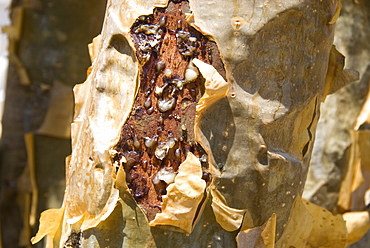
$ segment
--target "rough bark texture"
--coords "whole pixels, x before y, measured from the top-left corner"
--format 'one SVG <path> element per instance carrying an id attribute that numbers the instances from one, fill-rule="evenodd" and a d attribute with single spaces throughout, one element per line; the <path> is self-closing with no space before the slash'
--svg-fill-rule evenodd
<path id="1" fill-rule="evenodd" d="M 94 40 L 90 48 L 93 64 L 86 83 L 75 87 L 76 106 L 75 119 L 72 125 L 72 154 L 67 164 L 67 187 L 62 208 L 48 210 L 42 215 L 40 230 L 32 242 L 36 242 L 46 235 L 55 247 L 104 247 L 113 244 L 118 247 L 248 247 L 252 244 L 261 247 L 344 247 L 347 238 L 343 218 L 302 200 L 301 197 L 311 155 L 321 100 L 356 76 L 353 72 L 343 70 L 343 56 L 332 46 L 335 18 L 339 9 L 338 1 L 233 1 L 170 1 L 167 7 L 167 1 L 128 1 L 110 0 L 108 6 L 102 34 Z M 194 71 L 194 81 L 187 82 L 187 69 Z"/>
<path id="2" fill-rule="evenodd" d="M 62 202 L 65 185 L 65 158 L 71 151 L 70 138 L 64 134 L 69 133 L 69 124 L 72 119 L 73 103 L 72 86 L 85 80 L 85 72 L 90 63 L 86 46 L 91 40 L 100 31 L 105 5 L 104 1 L 77 1 L 61 1 L 12 1 L 12 14 L 18 13 L 22 15 L 17 20 L 13 19 L 13 26 L 21 19 L 21 29 L 11 31 L 20 34 L 19 40 L 14 40 L 10 33 L 10 61 L 6 91 L 6 98 L 3 119 L 3 129 L 1 142 L 0 203 L 2 247 L 21 247 L 30 246 L 30 238 L 37 232 L 39 214 L 46 209 L 59 206 Z M 29 145 L 35 149 L 26 151 L 25 133 L 37 133 Z M 46 119 L 55 121 L 53 126 L 45 126 Z M 31 167 L 29 158 L 33 158 L 35 167 Z M 31 174 L 37 176 L 31 179 Z M 47 117 L 53 112 L 53 116 Z M 34 191 L 37 187 L 38 192 Z"/>

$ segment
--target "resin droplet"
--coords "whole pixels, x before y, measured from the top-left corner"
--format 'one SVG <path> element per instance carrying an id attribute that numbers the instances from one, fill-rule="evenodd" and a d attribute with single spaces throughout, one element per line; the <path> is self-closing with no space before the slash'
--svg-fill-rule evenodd
<path id="1" fill-rule="evenodd" d="M 151 108 L 147 109 L 147 114 L 149 114 L 149 115 L 153 113 L 154 112 L 154 108 L 153 107 L 149 107 Z"/>
<path id="2" fill-rule="evenodd" d="M 157 185 L 157 183 L 158 185 L 160 181 L 157 175 L 152 179 L 153 184 Z"/>
<path id="3" fill-rule="evenodd" d="M 158 23 L 159 27 L 164 28 L 165 28 L 167 20 L 167 16 L 166 15 L 162 15 L 161 18 L 160 18 Z"/>
<path id="4" fill-rule="evenodd" d="M 197 38 L 193 36 L 191 36 L 190 38 L 189 36 L 189 41 L 192 42 L 196 42 L 197 40 Z"/>
<path id="5" fill-rule="evenodd" d="M 162 160 L 166 157 L 167 154 L 169 149 L 167 145 L 165 144 L 167 143 L 160 142 L 157 147 L 155 151 L 155 157 L 156 155 L 157 159 Z"/>
<path id="6" fill-rule="evenodd" d="M 176 103 L 176 99 L 174 98 L 172 98 L 167 100 L 165 99 L 159 99 L 158 102 L 158 108 L 161 112 L 165 112 L 170 110 L 174 108 Z"/>
<path id="7" fill-rule="evenodd" d="M 169 68 L 168 68 L 164 70 L 164 73 L 166 77 L 171 77 L 172 75 L 172 70 Z"/>
<path id="8" fill-rule="evenodd" d="M 181 155 L 181 151 L 178 147 L 175 151 L 175 153 L 174 153 L 176 157 L 180 157 Z"/>
<path id="9" fill-rule="evenodd" d="M 175 172 L 174 172 L 172 167 L 166 167 L 168 168 L 163 168 L 160 170 L 158 172 L 154 178 L 152 180 L 154 184 L 158 184 L 160 180 L 166 182 L 164 183 L 170 184 L 174 182 L 176 176 Z"/>
<path id="10" fill-rule="evenodd" d="M 199 161 L 203 163 L 207 163 L 208 162 L 208 158 L 206 154 L 203 154 L 199 159 Z"/>
<path id="11" fill-rule="evenodd" d="M 181 29 L 182 27 L 182 22 L 183 21 L 179 20 L 177 22 L 177 29 Z"/>
<path id="12" fill-rule="evenodd" d="M 150 108 L 152 103 L 151 98 L 147 98 L 145 102 L 144 101 L 144 106 L 146 109 Z"/>
<path id="13" fill-rule="evenodd" d="M 162 87 L 156 86 L 155 90 L 155 94 L 158 96 L 162 96 L 164 87 Z"/>
<path id="14" fill-rule="evenodd" d="M 203 172 L 202 175 L 202 179 L 206 181 L 206 182 L 210 182 L 211 178 L 211 174 L 207 172 Z"/>
<path id="15" fill-rule="evenodd" d="M 183 89 L 184 81 L 183 79 L 179 78 L 175 78 L 172 82 L 175 86 L 181 90 Z"/>
<path id="16" fill-rule="evenodd" d="M 199 73 L 198 69 L 194 66 L 192 62 L 190 62 L 186 70 L 185 71 L 185 78 L 186 82 L 191 82 L 196 80 L 199 74 Z"/>
<path id="17" fill-rule="evenodd" d="M 143 138 L 145 139 L 145 142 L 144 143 L 146 147 L 151 148 L 154 146 L 157 140 L 157 137 L 150 138 L 148 137 Z"/>
<path id="18" fill-rule="evenodd" d="M 137 137 L 138 136 L 134 136 L 133 139 L 133 146 L 134 144 L 135 148 L 139 148 L 140 147 L 140 143 Z"/>
<path id="19" fill-rule="evenodd" d="M 166 142 L 160 142 L 157 147 L 155 151 L 155 155 L 158 159 L 162 160 L 167 156 L 169 149 L 173 148 L 176 142 L 176 141 L 173 137 Z"/>

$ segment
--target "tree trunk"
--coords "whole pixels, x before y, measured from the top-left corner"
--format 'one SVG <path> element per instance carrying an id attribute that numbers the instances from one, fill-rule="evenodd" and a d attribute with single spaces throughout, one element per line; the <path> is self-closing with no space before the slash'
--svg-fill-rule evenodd
<path id="1" fill-rule="evenodd" d="M 343 70 L 343 56 L 332 46 L 335 22 L 340 10 L 340 2 L 334 1 L 236 1 L 229 3 L 222 1 L 130 1 L 110 0 L 108 4 L 102 35 L 94 39 L 90 48 L 93 64 L 85 83 L 75 87 L 76 108 L 72 131 L 72 154 L 67 163 L 67 186 L 62 208 L 47 210 L 41 217 L 40 229 L 33 242 L 47 235 L 50 246 L 59 247 L 304 247 L 345 247 L 346 233 L 344 219 L 301 199 L 313 145 L 320 104 L 326 96 L 357 77 L 355 72 Z"/>

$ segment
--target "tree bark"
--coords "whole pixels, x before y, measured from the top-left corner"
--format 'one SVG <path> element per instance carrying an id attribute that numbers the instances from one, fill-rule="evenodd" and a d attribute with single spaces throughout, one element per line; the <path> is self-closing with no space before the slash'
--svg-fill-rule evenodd
<path id="1" fill-rule="evenodd" d="M 76 109 L 72 132 L 72 154 L 67 163 L 67 186 L 62 208 L 47 210 L 41 217 L 40 229 L 33 242 L 47 235 L 49 243 L 55 247 L 288 247 L 344 247 L 346 240 L 345 224 L 342 218 L 301 199 L 310 159 L 321 102 L 328 95 L 357 77 L 355 72 L 343 70 L 343 56 L 332 46 L 335 22 L 341 6 L 338 1 L 239 1 L 228 3 L 221 1 L 128 1 L 110 0 L 108 4 L 102 35 L 94 39 L 89 49 L 94 63 L 86 82 L 75 87 Z"/>

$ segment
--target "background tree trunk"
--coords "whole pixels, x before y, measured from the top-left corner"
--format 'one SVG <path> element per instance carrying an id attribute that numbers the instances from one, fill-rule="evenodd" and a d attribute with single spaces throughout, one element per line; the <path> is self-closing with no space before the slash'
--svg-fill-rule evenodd
<path id="1" fill-rule="evenodd" d="M 368 107 L 362 105 L 368 97 L 370 77 L 369 70 L 370 49 L 368 40 L 370 33 L 369 25 L 370 3 L 366 1 L 359 1 L 343 0 L 341 16 L 337 21 L 334 44 L 346 57 L 346 67 L 357 70 L 361 78 L 356 82 L 327 97 L 326 101 L 321 107 L 321 112 L 312 159 L 303 197 L 308 200 L 325 208 L 335 213 L 341 213 L 357 211 L 364 211 L 369 203 L 365 193 L 369 186 L 369 173 L 367 156 L 369 147 L 368 140 Z M 369 233 L 361 244 L 353 245 L 353 247 L 369 247 Z M 365 233 L 368 227 L 364 226 Z"/>
<path id="2" fill-rule="evenodd" d="M 10 60 L 6 93 L 6 100 L 3 119 L 3 129 L 1 143 L 1 185 L 1 194 L 0 202 L 2 247 L 30 247 L 30 239 L 37 231 L 39 214 L 46 209 L 61 206 L 65 185 L 65 158 L 71 151 L 69 132 L 72 118 L 73 106 L 72 85 L 85 80 L 85 72 L 90 63 L 86 46 L 90 42 L 91 38 L 100 32 L 105 6 L 105 1 L 62 1 L 13 1 L 11 8 L 13 26 L 4 28 L 10 39 L 9 56 Z M 24 136 L 28 133 L 26 142 Z"/>

